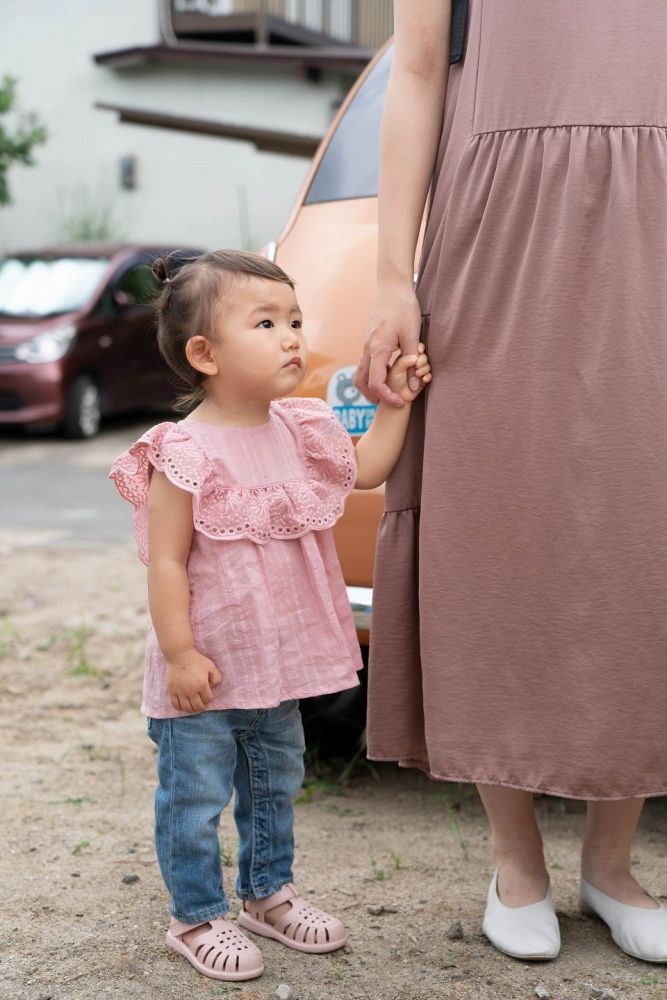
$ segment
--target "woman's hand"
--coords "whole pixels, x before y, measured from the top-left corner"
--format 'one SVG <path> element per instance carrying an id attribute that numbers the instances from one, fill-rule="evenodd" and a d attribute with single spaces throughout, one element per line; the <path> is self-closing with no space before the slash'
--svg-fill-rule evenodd
<path id="1" fill-rule="evenodd" d="M 194 648 L 167 658 L 167 688 L 172 706 L 179 711 L 191 714 L 202 712 L 213 699 L 212 687 L 221 682 L 222 676 L 213 661 L 201 654 Z"/>
<path id="2" fill-rule="evenodd" d="M 383 401 L 400 409 L 407 400 L 386 383 L 391 359 L 397 350 L 404 356 L 416 356 L 421 326 L 421 313 L 419 303 L 412 286 L 399 286 L 389 285 L 378 287 L 372 311 L 363 351 L 354 379 L 355 384 L 365 397 L 375 403 Z M 408 386 L 416 395 L 422 384 L 417 380 L 413 371 L 407 371 Z"/>
<path id="3" fill-rule="evenodd" d="M 398 394 L 404 402 L 408 403 L 412 402 L 432 379 L 430 366 L 424 344 L 419 343 L 417 355 L 401 355 L 394 362 L 388 371 L 386 383 L 390 390 Z M 410 371 L 415 372 L 412 380 L 416 381 L 418 388 L 410 389 Z"/>

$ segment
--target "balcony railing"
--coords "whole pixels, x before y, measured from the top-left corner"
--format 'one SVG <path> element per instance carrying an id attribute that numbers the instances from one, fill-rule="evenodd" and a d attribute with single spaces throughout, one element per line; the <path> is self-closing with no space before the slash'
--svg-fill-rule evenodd
<path id="1" fill-rule="evenodd" d="M 238 35 L 247 41 L 250 34 L 256 42 L 289 41 L 298 44 L 340 44 L 364 48 L 379 48 L 393 32 L 393 0 L 172 0 L 174 26 L 175 34 L 202 37 Z"/>

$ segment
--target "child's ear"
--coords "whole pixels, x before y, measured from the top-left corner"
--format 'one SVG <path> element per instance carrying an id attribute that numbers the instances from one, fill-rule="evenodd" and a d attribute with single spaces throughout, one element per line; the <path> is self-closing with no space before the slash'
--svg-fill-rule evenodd
<path id="1" fill-rule="evenodd" d="M 197 335 L 190 338 L 187 342 L 185 348 L 185 355 L 190 365 L 196 370 L 207 376 L 216 375 L 219 371 L 218 366 L 213 357 L 210 344 L 207 338 L 201 335 Z"/>

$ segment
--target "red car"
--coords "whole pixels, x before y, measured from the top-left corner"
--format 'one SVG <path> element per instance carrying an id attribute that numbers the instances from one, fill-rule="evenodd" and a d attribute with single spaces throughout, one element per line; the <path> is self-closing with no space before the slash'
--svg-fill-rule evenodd
<path id="1" fill-rule="evenodd" d="M 168 406 L 175 395 L 168 371 L 158 353 L 154 320 L 150 305 L 158 285 L 150 270 L 153 258 L 176 248 L 153 246 L 87 244 L 12 254 L 0 259 L 0 425 L 58 424 L 69 437 L 94 437 L 103 415 L 154 406 Z M 201 250 L 185 249 L 184 256 L 198 255 Z"/>

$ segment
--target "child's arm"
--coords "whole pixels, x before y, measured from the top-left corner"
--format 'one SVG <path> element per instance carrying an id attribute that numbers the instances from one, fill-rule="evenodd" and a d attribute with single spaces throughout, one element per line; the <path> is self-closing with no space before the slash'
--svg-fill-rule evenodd
<path id="1" fill-rule="evenodd" d="M 190 713 L 202 711 L 214 698 L 210 687 L 220 682 L 221 676 L 214 663 L 195 649 L 190 619 L 190 590 L 186 567 L 193 534 L 192 495 L 171 483 L 163 473 L 153 469 L 148 498 L 148 545 L 149 551 L 148 586 L 150 611 L 158 642 L 167 662 L 167 685 L 172 705 L 179 711 Z"/>
<path id="2" fill-rule="evenodd" d="M 358 470 L 356 489 L 372 489 L 384 482 L 398 460 L 406 434 L 412 402 L 431 379 L 430 368 L 423 344 L 419 344 L 418 355 L 400 356 L 390 368 L 387 378 L 387 384 L 392 391 L 399 394 L 407 405 L 399 409 L 383 402 L 379 403 L 377 411 L 370 428 L 360 439 L 355 447 Z M 420 382 L 419 389 L 411 390 L 408 383 L 408 370 L 413 367 Z"/>

